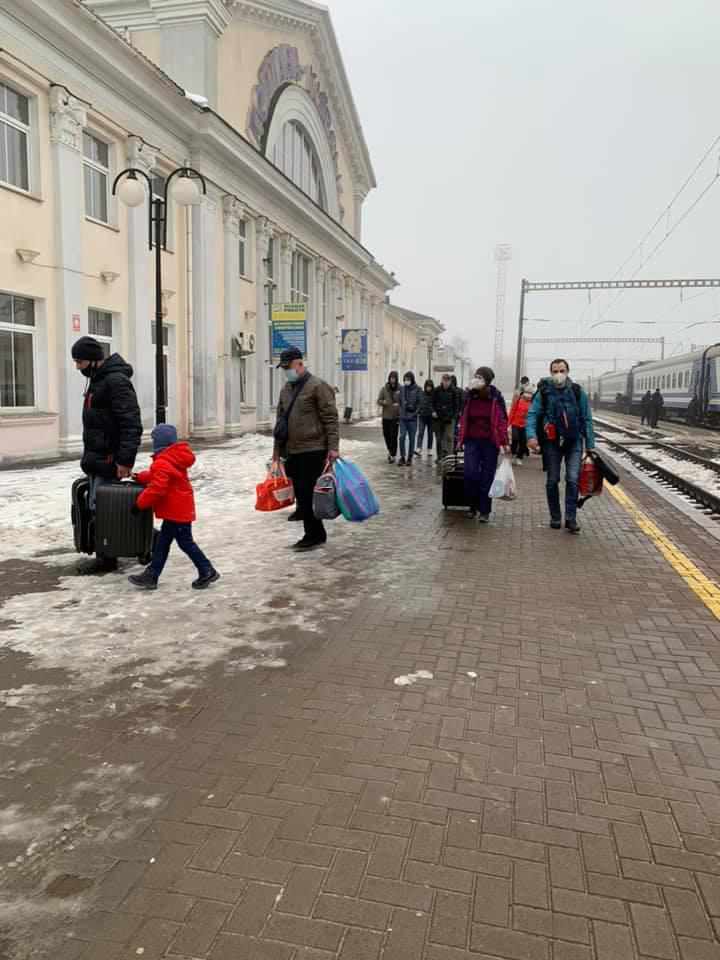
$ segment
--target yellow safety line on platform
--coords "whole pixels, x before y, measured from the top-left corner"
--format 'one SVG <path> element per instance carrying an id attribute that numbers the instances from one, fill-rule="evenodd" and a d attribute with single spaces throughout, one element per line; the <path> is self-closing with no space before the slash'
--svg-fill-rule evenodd
<path id="1" fill-rule="evenodd" d="M 674 569 L 702 601 L 718 620 L 720 620 L 720 586 L 703 574 L 695 564 L 679 549 L 673 543 L 647 515 L 636 505 L 634 501 L 618 488 L 608 485 L 606 488 L 610 493 L 626 510 L 633 518 L 638 527 L 644 532 Z"/>

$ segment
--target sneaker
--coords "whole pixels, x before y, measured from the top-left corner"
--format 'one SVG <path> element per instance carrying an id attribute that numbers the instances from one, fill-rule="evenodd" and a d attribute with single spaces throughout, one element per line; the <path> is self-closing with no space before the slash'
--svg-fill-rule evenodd
<path id="1" fill-rule="evenodd" d="M 396 460 L 395 456 L 389 455 L 388 454 L 387 460 L 388 464 L 394 464 Z"/>
<path id="2" fill-rule="evenodd" d="M 574 534 L 579 534 L 581 530 L 580 526 L 576 520 L 566 520 L 565 526 L 569 533 Z"/>
<path id="3" fill-rule="evenodd" d="M 220 574 L 212 567 L 205 573 L 200 575 L 197 579 L 193 581 L 191 585 L 193 589 L 206 589 L 211 584 L 220 579 Z"/>
<path id="4" fill-rule="evenodd" d="M 97 556 L 93 560 L 78 564 L 77 571 L 78 575 L 84 576 L 93 575 L 103 575 L 107 573 L 117 571 L 118 567 L 118 562 L 117 558 Z"/>
<path id="5" fill-rule="evenodd" d="M 297 509 L 291 513 L 287 518 L 287 522 L 302 522 L 302 516 Z"/>
<path id="6" fill-rule="evenodd" d="M 415 451 L 415 455 L 421 457 L 422 457 L 423 453 L 424 452 L 420 449 L 418 449 Z"/>
<path id="7" fill-rule="evenodd" d="M 488 514 L 480 514 L 479 518 L 479 522 L 481 523 L 485 523 L 486 524 L 490 522 L 490 515 Z"/>
<path id="8" fill-rule="evenodd" d="M 562 521 L 559 519 L 551 519 L 550 523 L 550 527 L 557 530 L 561 529 L 562 525 Z"/>
<path id="9" fill-rule="evenodd" d="M 516 466 L 522 466 L 523 462 L 521 458 L 517 458 L 513 460 L 513 464 Z"/>
<path id="10" fill-rule="evenodd" d="M 315 540 L 304 537 L 292 546 L 292 549 L 297 552 L 308 552 L 318 548 L 326 543 L 326 540 Z"/>
<path id="11" fill-rule="evenodd" d="M 157 590 L 158 579 L 153 573 L 151 569 L 148 566 L 141 574 L 128 576 L 128 581 L 135 586 L 147 590 Z"/>
<path id="12" fill-rule="evenodd" d="M 397 462 L 397 465 L 401 467 L 406 466 L 407 463 L 404 457 L 400 457 Z"/>
<path id="13" fill-rule="evenodd" d="M 466 513 L 466 518 L 472 520 L 474 520 L 477 516 L 477 510 L 473 508 L 469 508 L 467 515 Z"/>

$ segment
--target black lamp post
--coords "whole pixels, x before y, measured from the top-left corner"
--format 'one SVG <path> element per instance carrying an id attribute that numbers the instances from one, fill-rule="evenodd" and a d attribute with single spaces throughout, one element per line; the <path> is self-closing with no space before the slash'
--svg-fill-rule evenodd
<path id="1" fill-rule="evenodd" d="M 135 168 L 128 168 L 120 172 L 113 182 L 112 191 L 126 206 L 133 207 L 141 205 L 145 198 L 145 190 L 137 175 L 147 182 L 150 201 L 148 207 L 148 239 L 150 251 L 155 244 L 155 291 L 156 381 L 156 424 L 164 423 L 166 419 L 162 290 L 162 250 L 167 249 L 167 220 L 168 188 L 175 177 L 180 178 L 173 191 L 173 197 L 181 206 L 190 206 L 199 202 L 201 198 L 198 180 L 202 189 L 202 195 L 206 194 L 206 183 L 201 174 L 192 168 L 184 166 L 173 170 L 165 180 L 163 196 L 153 196 L 152 181 L 145 171 Z"/>

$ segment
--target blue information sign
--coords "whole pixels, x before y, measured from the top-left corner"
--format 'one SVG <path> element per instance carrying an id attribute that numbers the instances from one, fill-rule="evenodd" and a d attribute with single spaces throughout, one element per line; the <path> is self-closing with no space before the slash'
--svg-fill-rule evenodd
<path id="1" fill-rule="evenodd" d="M 341 368 L 343 372 L 368 372 L 368 329 L 342 329 Z"/>

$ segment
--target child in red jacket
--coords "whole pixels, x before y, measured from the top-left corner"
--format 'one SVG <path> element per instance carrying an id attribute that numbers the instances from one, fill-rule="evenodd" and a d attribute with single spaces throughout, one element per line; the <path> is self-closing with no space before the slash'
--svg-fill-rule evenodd
<path id="1" fill-rule="evenodd" d="M 153 461 L 149 470 L 142 472 L 135 477 L 145 488 L 138 497 L 132 512 L 153 508 L 156 517 L 164 521 L 153 550 L 151 563 L 142 573 L 128 578 L 131 583 L 141 588 L 155 590 L 174 540 L 197 567 L 199 577 L 191 583 L 194 589 L 204 589 L 221 577 L 192 537 L 192 522 L 196 519 L 193 489 L 186 471 L 195 463 L 195 456 L 187 443 L 178 441 L 176 428 L 168 424 L 159 424 L 152 431 Z"/>

